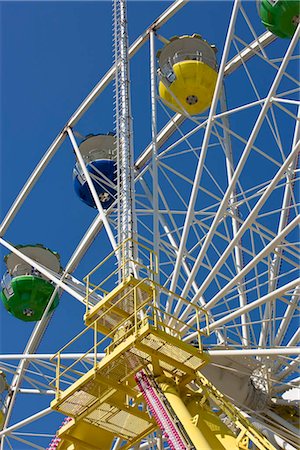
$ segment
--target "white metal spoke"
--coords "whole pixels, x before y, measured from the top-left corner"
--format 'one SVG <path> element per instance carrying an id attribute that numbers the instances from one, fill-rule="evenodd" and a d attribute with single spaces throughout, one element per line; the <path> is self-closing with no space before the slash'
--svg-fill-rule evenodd
<path id="1" fill-rule="evenodd" d="M 278 229 L 278 235 L 286 226 L 288 221 L 289 213 L 288 209 L 291 203 L 293 190 L 292 188 L 294 176 L 294 171 L 296 167 L 298 156 L 293 160 L 288 168 L 286 176 L 287 178 L 287 182 L 285 188 L 282 207 Z M 280 257 L 283 250 L 282 248 L 275 248 L 275 254 L 271 263 L 270 281 L 269 290 L 271 291 L 275 289 L 277 282 L 277 278 L 280 267 L 281 258 Z M 267 336 L 268 331 L 268 327 L 271 310 L 271 306 L 267 305 L 265 313 L 264 318 L 267 321 L 263 323 L 259 343 L 260 346 L 265 344 Z M 297 145 L 300 137 L 300 129 L 299 122 L 297 122 L 294 135 L 293 143 L 293 147 Z M 300 114 L 300 108 L 298 108 L 298 117 Z"/>
<path id="2" fill-rule="evenodd" d="M 211 307 L 216 304 L 216 302 L 229 292 L 235 284 L 236 284 L 254 267 L 264 258 L 273 250 L 275 249 L 285 236 L 293 230 L 300 222 L 300 217 L 296 217 L 287 227 L 282 230 L 280 234 L 269 243 L 256 257 L 252 259 L 252 261 L 241 270 L 218 294 L 207 303 L 206 307 Z"/>
<path id="3" fill-rule="evenodd" d="M 99 371 L 95 364 L 113 353 L 119 343 L 126 345 L 127 332 L 120 338 L 111 329 L 109 351 L 103 339 L 96 352 L 86 351 L 85 343 L 101 338 L 94 325 L 88 330 L 81 331 L 74 314 L 93 311 L 98 302 L 105 303 L 105 296 L 122 283 L 126 286 L 140 281 L 154 289 L 153 304 L 136 312 L 137 298 L 128 296 L 126 302 L 142 325 L 146 324 L 145 314 L 159 306 L 160 311 L 150 325 L 181 339 L 180 350 L 188 343 L 195 347 L 201 334 L 200 350 L 208 357 L 201 370 L 242 414 L 277 448 L 295 450 L 297 446 L 294 411 L 298 407 L 297 395 L 299 359 L 300 280 L 299 276 L 300 170 L 297 165 L 300 146 L 299 115 L 300 107 L 297 71 L 300 24 L 291 40 L 278 38 L 268 30 L 260 34 L 263 26 L 254 5 L 244 0 L 235 0 L 227 7 L 228 23 L 222 23 L 224 37 L 216 30 L 216 46 L 223 44 L 221 56 L 216 55 L 210 106 L 193 115 L 187 105 L 191 96 L 177 98 L 173 81 L 164 86 L 172 98 L 172 105 L 164 99 L 159 82 L 166 84 L 158 49 L 173 42 L 167 27 L 159 31 L 189 0 L 175 0 L 129 47 L 126 0 L 113 0 L 114 63 L 77 108 L 31 173 L 0 225 L 0 246 L 39 272 L 54 288 L 40 321 L 34 326 L 28 322 L 27 343 L 0 355 L 0 368 L 7 377 L 10 388 L 2 393 L 5 421 L 0 434 L 1 450 L 20 446 L 39 449 L 56 434 L 56 413 L 47 420 L 52 408 L 42 409 L 58 396 L 53 384 L 63 392 L 92 370 Z M 22 247 L 9 243 L 23 240 L 17 224 L 37 200 L 39 185 L 45 202 L 51 196 L 42 185 L 53 168 L 58 183 L 63 172 L 58 168 L 61 160 L 67 166 L 70 153 L 57 152 L 68 137 L 96 208 L 79 209 L 78 223 L 60 229 L 56 236 L 47 235 L 47 228 L 56 218 L 54 212 L 39 218 L 32 228 L 61 253 L 62 268 L 55 272 L 22 253 Z M 116 176 L 114 181 L 91 160 L 92 174 L 88 170 L 86 157 L 80 145 L 92 136 L 101 136 L 113 128 L 116 142 L 113 158 Z M 168 445 L 164 433 L 156 430 L 135 443 L 132 448 L 161 449 Z M 87 286 L 81 279 L 107 255 L 110 247 L 114 251 L 93 274 L 93 285 Z M 74 329 L 77 338 L 57 356 L 57 348 Z M 63 200 L 73 219 L 75 201 L 65 188 Z M 116 450 L 128 444 L 125 438 L 111 437 L 109 448 Z M 97 188 L 101 185 L 112 200 L 107 210 Z M 103 107 L 112 90 L 113 117 L 110 128 L 110 109 Z M 64 299 L 53 315 L 49 313 L 57 294 Z M 21 406 L 32 401 L 38 413 L 31 415 Z M 151 370 L 155 376 L 161 369 L 153 356 Z M 154 252 L 157 256 L 158 274 L 152 272 Z M 70 367 L 69 372 L 61 374 L 57 368 L 58 358 L 62 368 Z M 148 409 L 143 401 L 138 407 L 143 415 Z M 129 396 L 126 411 L 137 400 Z M 139 325 L 135 325 L 135 339 L 139 342 Z M 84 416 L 74 414 L 76 426 Z M 194 1 L 185 10 L 195 11 Z M 15 279 L 9 266 L 7 278 Z M 44 434 L 42 427 L 48 420 L 49 427 Z M 135 31 L 141 32 L 139 22 Z M 53 344 L 48 345 L 55 332 Z M 66 237 L 60 231 L 68 231 Z"/>
<path id="4" fill-rule="evenodd" d="M 217 321 L 213 325 L 209 325 L 211 330 L 228 322 L 237 317 L 239 317 L 243 314 L 256 308 L 260 305 L 279 297 L 292 289 L 299 283 L 300 279 L 297 278 L 286 285 L 277 289 L 255 301 L 249 304 L 235 312 L 229 314 L 224 318 Z"/>
<path id="5" fill-rule="evenodd" d="M 225 67 L 229 51 L 229 49 L 234 29 L 235 22 L 239 7 L 237 0 L 234 4 L 232 15 L 223 52 L 222 59 L 219 70 L 218 78 L 211 106 L 207 125 L 205 130 L 205 134 L 202 146 L 202 149 L 197 168 L 194 180 L 193 189 L 191 195 L 181 240 L 179 249 L 175 265 L 173 279 L 170 288 L 171 291 L 176 291 L 179 270 L 186 244 L 187 237 L 193 213 L 196 198 L 198 191 L 198 187 L 201 177 L 209 141 L 210 132 L 212 128 L 212 120 L 216 109 L 219 96 L 222 88 L 224 72 Z M 185 293 L 181 296 L 185 297 Z"/>
<path id="6" fill-rule="evenodd" d="M 248 156 L 268 109 L 270 106 L 270 101 L 279 84 L 282 74 L 288 62 L 288 57 L 293 51 L 297 41 L 297 37 L 300 32 L 300 28 L 298 28 L 298 33 L 296 33 L 291 43 L 271 88 L 265 103 L 258 117 L 242 156 L 232 177 L 231 183 L 228 188 L 211 227 L 199 254 L 196 262 L 193 268 L 191 276 L 184 289 L 181 294 L 184 298 L 198 270 L 220 220 L 222 217 L 227 206 L 237 180 L 243 168 Z M 247 220 L 241 228 L 232 242 L 237 242 L 239 237 L 243 235 L 243 231 L 251 220 L 251 216 L 255 216 L 252 211 Z M 171 291 L 174 289 L 176 274 L 179 269 L 180 261 L 178 256 L 174 272 L 173 282 Z M 205 283 L 199 291 L 198 295 L 201 295 L 205 291 L 205 287 L 209 282 L 210 278 L 209 276 Z M 298 147 L 292 151 L 288 160 L 293 160 L 294 156 L 298 152 Z M 182 248 L 185 245 L 187 230 L 186 228 L 186 233 L 182 237 Z M 187 216 L 186 223 L 190 223 L 191 207 L 190 214 L 187 211 Z M 271 191 L 271 187 L 275 184 L 273 180 L 268 189 Z M 198 185 L 199 183 L 199 179 L 196 175 L 195 179 Z M 181 250 L 178 255 L 182 258 L 182 249 Z M 289 167 L 288 166 L 285 161 L 284 168 Z M 197 301 L 197 296 L 193 299 Z M 256 205 L 260 206 L 260 202 Z M 230 246 L 228 251 L 231 251 Z M 282 168 L 279 172 L 281 173 Z"/>
<path id="7" fill-rule="evenodd" d="M 261 207 L 267 199 L 276 185 L 291 163 L 298 152 L 300 147 L 300 141 L 295 148 L 292 150 L 289 156 L 263 194 L 237 233 L 224 253 L 222 259 L 217 264 L 214 269 L 209 275 L 192 301 L 196 302 L 198 298 L 205 290 L 207 285 L 210 283 L 211 279 L 227 257 L 231 252 L 233 247 L 243 234 L 246 229 L 253 223 Z M 204 250 L 206 250 L 213 235 L 215 229 L 218 225 L 218 220 L 225 208 L 227 203 L 228 191 L 230 195 L 232 189 L 229 186 L 226 197 L 226 202 L 223 201 L 216 216 L 200 252 L 191 274 L 191 279 L 193 279 L 196 271 L 199 267 L 202 261 Z M 190 279 L 181 295 L 185 295 L 191 281 Z M 235 174 L 238 170 L 236 168 Z"/>

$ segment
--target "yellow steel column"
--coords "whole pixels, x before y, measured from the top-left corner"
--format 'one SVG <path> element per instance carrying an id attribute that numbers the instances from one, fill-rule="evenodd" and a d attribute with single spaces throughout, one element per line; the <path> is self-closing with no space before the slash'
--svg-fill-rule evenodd
<path id="1" fill-rule="evenodd" d="M 226 425 L 221 421 L 217 414 L 212 411 L 209 406 L 202 405 L 202 401 L 203 397 L 198 394 L 193 394 L 184 399 L 187 408 L 194 419 L 195 425 L 201 430 L 203 434 L 208 440 L 213 450 L 223 449 L 230 450 L 238 449 L 236 438 Z"/>
<path id="2" fill-rule="evenodd" d="M 216 447 L 211 445 L 207 438 L 202 432 L 202 431 L 193 424 L 193 419 L 181 398 L 179 393 L 174 383 L 169 379 L 165 377 L 161 377 L 156 381 L 158 381 L 160 388 L 164 394 L 178 418 L 182 424 L 185 429 L 187 434 L 197 450 L 216 450 L 222 447 Z"/>

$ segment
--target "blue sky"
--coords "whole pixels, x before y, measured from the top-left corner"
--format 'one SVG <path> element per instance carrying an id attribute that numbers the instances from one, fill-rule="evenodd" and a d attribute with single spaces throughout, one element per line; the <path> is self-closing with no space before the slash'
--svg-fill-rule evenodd
<path id="1" fill-rule="evenodd" d="M 1 2 L 1 69 L 2 73 L 1 92 L 1 217 L 2 219 L 33 169 L 55 137 L 88 93 L 110 67 L 113 60 L 112 55 L 111 2 L 5 2 Z M 5 238 L 15 244 L 40 243 L 60 253 L 63 266 L 66 262 L 96 214 L 88 208 L 77 199 L 73 191 L 72 171 L 75 160 L 70 144 L 65 142 L 35 187 L 6 234 Z M 228 1 L 194 1 L 176 15 L 160 32 L 165 36 L 198 33 L 222 50 L 232 3 Z M 132 60 L 132 108 L 134 121 L 135 154 L 147 145 L 150 139 L 150 111 L 148 45 Z M 83 327 L 82 316 L 84 311 L 82 306 L 65 294 L 41 345 L 40 352 L 54 352 Z M 108 88 L 76 128 L 83 135 L 90 133 L 105 133 L 113 130 L 112 88 Z M 168 6 L 168 2 L 130 1 L 128 5 L 129 35 L 131 44 L 157 16 Z M 7 314 L 0 304 L 1 326 L 1 352 L 22 352 L 32 328 L 31 324 L 20 322 Z M 103 232 L 96 240 L 92 249 L 88 252 L 76 274 L 81 279 L 110 249 L 106 237 Z M 12 419 L 12 423 L 22 419 L 29 411 L 36 412 L 38 407 L 46 407 L 49 399 L 45 398 L 32 405 L 25 399 L 21 399 Z M 39 431 L 52 432 L 61 418 L 55 417 L 41 424 Z M 255 22 L 257 31 L 264 32 L 258 18 L 255 5 L 249 4 L 249 13 Z M 240 94 L 232 89 L 229 100 L 234 103 Z M 242 96 L 253 98 L 248 90 L 242 92 Z"/>
<path id="2" fill-rule="evenodd" d="M 111 2 L 8 2 L 2 4 L 2 89 L 1 154 L 2 177 L 1 214 L 6 212 L 33 169 L 57 134 L 86 95 L 112 64 Z M 70 144 L 66 142 L 41 177 L 6 234 L 6 238 L 13 243 L 41 243 L 60 253 L 63 266 L 89 225 L 95 213 L 79 201 L 73 193 L 72 170 L 75 160 Z M 221 49 L 225 36 L 226 24 L 224 17 L 229 17 L 231 2 L 193 2 L 191 7 L 195 15 L 184 9 L 164 27 L 163 34 L 169 37 L 178 34 L 198 32 Z M 136 153 L 148 143 L 150 138 L 150 99 L 148 83 L 149 71 L 147 60 L 149 48 L 146 44 L 132 63 L 132 106 L 134 121 L 135 147 Z M 112 88 L 108 88 L 86 116 L 78 123 L 77 130 L 84 135 L 90 132 L 105 132 L 113 130 Z M 167 6 L 168 2 L 129 2 L 128 10 L 130 43 L 134 41 L 139 35 Z M 99 255 L 93 250 L 93 262 L 106 253 L 108 248 L 106 236 L 102 234 L 98 241 Z M 8 317 L 6 324 L 24 328 L 28 331 L 31 325 L 16 323 L 14 318 Z M 18 350 L 13 342 L 9 345 L 10 351 L 20 351 L 24 347 L 18 338 Z M 78 276 L 82 276 L 93 266 L 89 259 Z M 79 305 L 72 301 L 72 310 Z M 81 317 L 74 313 L 80 323 Z M 105 253 L 101 248 L 104 243 Z"/>

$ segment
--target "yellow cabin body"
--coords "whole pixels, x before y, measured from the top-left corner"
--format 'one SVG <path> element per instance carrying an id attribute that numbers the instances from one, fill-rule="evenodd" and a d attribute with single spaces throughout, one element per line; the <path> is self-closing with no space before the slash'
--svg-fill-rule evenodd
<path id="1" fill-rule="evenodd" d="M 174 64 L 173 69 L 176 79 L 168 86 L 164 81 L 160 81 L 159 86 L 159 94 L 168 107 L 177 112 L 182 112 L 186 111 L 189 115 L 196 115 L 206 110 L 210 105 L 212 100 L 217 79 L 217 71 L 212 68 L 203 62 L 199 61 L 188 60 Z"/>

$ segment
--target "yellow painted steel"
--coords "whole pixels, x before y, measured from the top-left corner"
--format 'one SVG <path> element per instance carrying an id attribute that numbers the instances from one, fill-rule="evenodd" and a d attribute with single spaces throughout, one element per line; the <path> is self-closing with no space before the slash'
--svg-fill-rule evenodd
<path id="1" fill-rule="evenodd" d="M 93 425 L 83 422 L 76 422 L 73 420 L 62 427 L 57 434 L 62 440 L 59 445 L 57 450 L 99 450 L 101 443 L 101 450 L 110 450 L 112 443 L 114 439 L 114 435 Z"/>
<path id="2" fill-rule="evenodd" d="M 220 449 L 224 450 L 224 447 L 216 447 L 212 445 L 216 443 L 215 439 L 209 440 L 203 430 L 199 428 L 193 423 L 193 419 L 191 415 L 183 401 L 176 387 L 173 382 L 165 377 L 157 380 L 160 388 L 167 399 L 176 415 L 183 426 L 187 434 L 195 447 L 196 450 L 220 450 Z"/>
<path id="3" fill-rule="evenodd" d="M 146 405 L 135 381 L 135 374 L 142 369 L 156 377 L 162 391 L 192 442 L 197 450 L 227 450 L 248 449 L 251 441 L 261 450 L 274 450 L 274 448 L 238 411 L 199 371 L 208 361 L 208 356 L 203 350 L 201 341 L 202 331 L 208 329 L 208 314 L 196 305 L 191 305 L 196 324 L 188 329 L 198 336 L 197 346 L 184 342 L 185 324 L 167 312 L 162 305 L 158 306 L 156 299 L 157 293 L 175 298 L 187 304 L 186 300 L 166 290 L 149 279 L 126 278 L 110 293 L 108 292 L 96 306 L 90 307 L 89 296 L 99 290 L 104 293 L 103 284 L 90 286 L 90 273 L 87 279 L 87 311 L 85 319 L 88 326 L 57 353 L 53 358 L 56 363 L 56 376 L 55 380 L 56 396 L 51 404 L 51 408 L 75 419 L 60 429 L 61 442 L 58 450 L 82 450 L 98 448 L 101 441 L 101 450 L 108 450 L 111 446 L 113 436 L 118 436 L 126 442 L 124 449 L 128 449 L 157 429 L 157 425 L 147 412 Z M 61 364 L 61 353 L 76 342 L 80 345 L 81 338 L 86 346 L 86 332 L 91 334 L 93 345 L 79 359 L 66 366 Z M 209 407 L 209 397 L 226 415 L 240 432 L 236 438 Z M 62 391 L 62 381 L 71 377 L 77 380 L 66 389 Z M 88 372 L 82 374 L 82 364 L 86 358 L 92 363 Z M 199 392 L 191 391 L 188 387 L 192 380 L 202 387 Z M 105 348 L 105 356 L 101 359 L 96 354 Z M 98 341 L 98 331 L 105 333 Z M 150 252 L 150 259 L 153 263 L 155 258 Z"/>
<path id="4" fill-rule="evenodd" d="M 208 403 L 203 401 L 203 396 L 189 394 L 191 395 L 185 397 L 185 403 L 188 410 L 193 418 L 194 425 L 200 430 L 212 449 L 217 450 L 229 450 L 238 449 L 237 445 L 236 438 L 228 428 L 220 419 L 216 414 L 212 412 Z"/>
<path id="5" fill-rule="evenodd" d="M 178 388 L 173 381 L 165 377 L 156 379 L 161 389 L 194 445 L 196 450 L 233 450 L 238 448 L 235 436 L 221 421 L 218 416 L 209 409 L 209 405 L 203 403 L 203 396 L 196 395 L 191 392 L 187 395 L 183 394 Z"/>
<path id="6" fill-rule="evenodd" d="M 220 408 L 232 422 L 239 431 L 240 431 L 236 439 L 236 448 L 241 449 L 248 448 L 250 441 L 260 450 L 277 450 L 269 441 L 266 437 L 251 424 L 229 400 L 203 375 L 198 371 L 197 377 L 202 389 L 202 392 L 205 397 L 211 399 L 216 406 Z"/>
<path id="7" fill-rule="evenodd" d="M 184 109 L 190 115 L 194 115 L 199 114 L 204 111 L 210 106 L 212 99 L 217 79 L 217 71 L 212 68 L 208 65 L 201 61 L 188 60 L 174 64 L 173 69 L 176 79 L 168 86 L 161 80 L 159 84 L 159 95 L 168 106 L 173 110 L 177 112 L 184 112 Z M 193 100 L 195 103 L 191 103 Z"/>
<path id="8" fill-rule="evenodd" d="M 202 351 L 200 342 L 197 348 L 182 341 L 180 329 L 184 323 L 179 321 L 177 330 L 170 328 L 161 318 L 162 311 L 153 305 L 155 289 L 146 280 L 133 283 L 129 278 L 127 283 L 119 285 L 120 292 L 116 303 L 111 303 L 111 296 L 108 295 L 109 308 L 104 308 L 108 317 L 116 317 L 114 309 L 119 308 L 119 302 L 123 297 L 124 289 L 130 297 L 133 292 L 135 309 L 128 317 L 122 318 L 121 323 L 117 318 L 117 324 L 104 339 L 100 339 L 87 353 L 67 367 L 61 364 L 60 351 L 54 359 L 57 361 L 56 398 L 51 404 L 52 408 L 76 419 L 76 424 L 92 420 L 97 427 L 104 432 L 113 428 L 115 434 L 126 440 L 129 448 L 158 427 L 148 415 L 133 406 L 144 401 L 135 383 L 134 376 L 139 370 L 146 367 L 152 371 L 155 365 L 161 372 L 167 372 L 170 376 L 180 378 L 184 384 L 189 383 L 195 376 L 195 371 L 208 362 L 208 356 Z M 77 367 L 88 353 L 97 353 L 99 344 L 101 348 L 106 347 L 106 356 L 100 360 L 94 357 L 94 367 L 82 376 L 64 391 L 60 390 L 65 376 L 75 375 Z M 92 309 L 92 313 L 97 318 L 85 331 L 98 330 L 97 322 L 102 320 L 102 313 L 98 317 Z M 146 283 L 142 291 L 147 291 L 147 301 L 139 304 L 138 299 L 142 283 Z M 202 315 L 202 325 L 207 323 L 207 316 L 195 304 L 196 314 Z M 141 311 L 147 311 L 148 314 L 141 318 Z M 122 326 L 126 323 L 131 324 L 128 328 Z M 105 296 L 103 302 L 101 308 L 105 307 Z M 70 346 L 75 342 L 76 338 L 71 341 Z M 154 294 L 149 296 L 149 289 Z M 76 445 L 74 436 L 72 443 Z M 66 345 L 63 350 L 67 349 Z"/>

